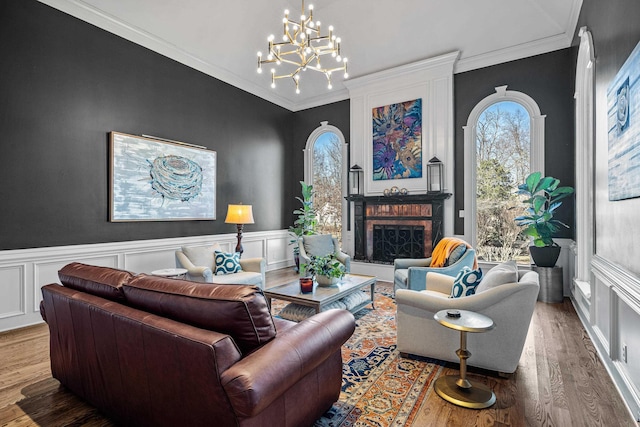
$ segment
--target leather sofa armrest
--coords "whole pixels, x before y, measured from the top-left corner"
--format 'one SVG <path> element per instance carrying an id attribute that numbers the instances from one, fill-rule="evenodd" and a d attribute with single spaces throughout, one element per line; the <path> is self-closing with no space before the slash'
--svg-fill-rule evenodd
<path id="1" fill-rule="evenodd" d="M 251 418 L 263 410 L 294 384 L 317 367 L 336 351 L 340 351 L 342 344 L 348 340 L 355 330 L 355 321 L 353 315 L 345 310 L 334 309 L 319 313 L 278 334 L 274 339 L 248 355 L 225 371 L 221 376 L 221 382 L 237 415 Z"/>

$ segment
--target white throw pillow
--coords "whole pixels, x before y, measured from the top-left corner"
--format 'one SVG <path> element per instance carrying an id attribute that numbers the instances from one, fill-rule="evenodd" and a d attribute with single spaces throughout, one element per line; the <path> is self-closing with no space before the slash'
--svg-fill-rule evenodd
<path id="1" fill-rule="evenodd" d="M 216 243 L 210 246 L 182 247 L 182 251 L 185 255 L 193 264 L 195 266 L 201 267 L 202 266 L 212 268 L 210 269 L 215 270 L 214 255 L 214 251 L 218 250 L 219 251 L 221 250 L 219 244 Z"/>
<path id="2" fill-rule="evenodd" d="M 518 275 L 516 262 L 513 259 L 497 265 L 487 272 L 476 289 L 476 294 L 498 286 L 509 283 L 518 283 Z"/>

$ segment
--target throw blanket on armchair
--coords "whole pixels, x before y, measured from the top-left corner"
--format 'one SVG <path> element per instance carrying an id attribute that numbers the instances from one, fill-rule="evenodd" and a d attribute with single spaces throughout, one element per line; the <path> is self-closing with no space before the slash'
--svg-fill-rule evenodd
<path id="1" fill-rule="evenodd" d="M 468 243 L 460 239 L 452 237 L 443 237 L 433 250 L 430 267 L 440 268 L 445 266 L 447 261 L 454 249 L 463 244 L 468 249 L 473 248 Z M 478 268 L 477 258 L 474 257 L 474 269 Z"/>

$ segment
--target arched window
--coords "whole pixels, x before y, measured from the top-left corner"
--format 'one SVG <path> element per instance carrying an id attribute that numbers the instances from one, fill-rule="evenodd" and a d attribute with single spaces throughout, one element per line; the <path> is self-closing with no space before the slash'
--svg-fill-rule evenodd
<path id="1" fill-rule="evenodd" d="M 346 203 L 344 196 L 346 192 L 346 178 L 347 168 L 345 139 L 341 131 L 337 128 L 330 125 L 325 121 L 309 136 L 305 151 L 305 182 L 313 185 L 315 194 L 314 199 L 314 207 L 318 214 L 318 232 L 324 234 L 332 234 L 341 241 Z"/>
<path id="2" fill-rule="evenodd" d="M 574 282 L 584 298 L 588 301 L 591 295 L 591 261 L 594 251 L 594 225 L 593 162 L 594 140 L 593 130 L 594 68 L 594 51 L 592 37 L 586 27 L 582 27 L 579 32 L 581 41 L 579 47 L 576 71 L 575 105 L 576 113 L 576 210 L 581 215 L 576 215 L 576 265 Z"/>
<path id="3" fill-rule="evenodd" d="M 464 129 L 465 151 L 465 238 L 477 249 L 480 259 L 498 262 L 506 259 L 521 258 L 522 263 L 528 263 L 527 242 L 513 220 L 519 213 L 520 204 L 514 196 L 514 191 L 529 173 L 535 171 L 544 171 L 544 118 L 534 100 L 524 93 L 507 90 L 507 86 L 496 87 L 496 92 L 482 100 L 472 111 Z"/>

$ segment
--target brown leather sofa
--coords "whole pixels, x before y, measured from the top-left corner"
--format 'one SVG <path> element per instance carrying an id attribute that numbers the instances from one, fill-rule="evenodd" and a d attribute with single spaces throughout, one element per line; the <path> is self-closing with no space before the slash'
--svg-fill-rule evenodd
<path id="1" fill-rule="evenodd" d="M 257 286 L 208 284 L 144 275 L 135 275 L 122 270 L 71 263 L 58 272 L 62 285 L 54 284 L 43 286 L 41 312 L 50 329 L 51 368 L 53 375 L 65 386 L 120 424 L 135 426 L 310 426 L 339 398 L 342 376 L 341 346 L 352 334 L 356 325 L 353 317 L 347 310 L 329 310 L 298 323 L 272 317 L 263 294 Z"/>

